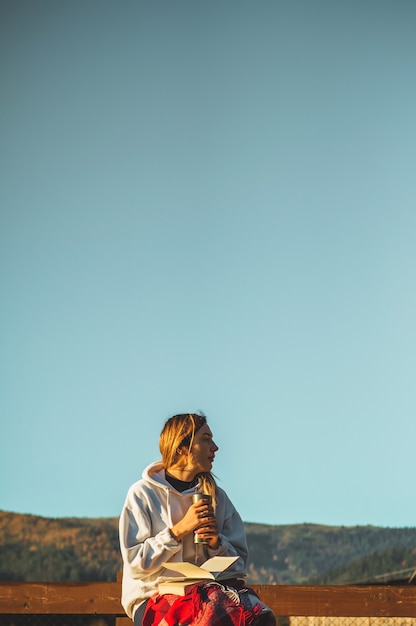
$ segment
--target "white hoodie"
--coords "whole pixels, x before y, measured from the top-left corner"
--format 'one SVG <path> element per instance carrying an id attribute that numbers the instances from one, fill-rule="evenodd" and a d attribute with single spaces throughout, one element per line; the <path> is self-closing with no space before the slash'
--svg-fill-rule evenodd
<path id="1" fill-rule="evenodd" d="M 130 487 L 120 518 L 119 531 L 121 552 L 123 560 L 122 606 L 131 619 L 138 606 L 157 591 L 158 582 L 166 578 L 166 570 L 161 564 L 166 561 L 180 561 L 195 562 L 196 550 L 202 548 L 205 552 L 201 560 L 218 555 L 239 556 L 238 560 L 229 568 L 230 577 L 244 577 L 248 553 L 244 526 L 240 516 L 223 489 L 218 487 L 217 504 L 215 513 L 219 534 L 220 544 L 216 550 L 193 543 L 193 536 L 191 532 L 178 543 L 172 536 L 169 529 L 183 517 L 191 504 L 191 496 L 198 491 L 198 486 L 180 493 L 166 481 L 163 465 L 160 461 L 152 464 L 143 471 L 142 478 Z"/>

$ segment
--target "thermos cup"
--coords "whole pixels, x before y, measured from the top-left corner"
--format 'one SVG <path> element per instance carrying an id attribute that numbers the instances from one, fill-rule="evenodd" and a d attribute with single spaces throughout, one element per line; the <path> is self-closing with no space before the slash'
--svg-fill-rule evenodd
<path id="1" fill-rule="evenodd" d="M 192 502 L 195 503 L 204 500 L 210 503 L 212 499 L 210 495 L 208 494 L 200 493 L 196 493 L 198 494 L 193 494 L 192 498 Z M 194 536 L 194 543 L 201 544 L 205 544 L 208 542 L 204 539 L 203 539 L 198 536 L 197 531 L 195 531 Z"/>

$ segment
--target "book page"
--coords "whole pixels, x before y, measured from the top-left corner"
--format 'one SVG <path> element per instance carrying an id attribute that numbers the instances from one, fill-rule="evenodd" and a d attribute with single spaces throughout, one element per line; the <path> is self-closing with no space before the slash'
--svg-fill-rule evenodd
<path id="1" fill-rule="evenodd" d="M 216 556 L 218 557 L 213 557 L 204 562 L 200 567 L 188 562 L 176 562 L 174 561 L 161 563 L 164 567 L 172 571 L 177 572 L 188 578 L 215 579 L 215 575 L 221 573 L 229 567 L 239 558 L 237 557 L 232 557 Z"/>
<path id="2" fill-rule="evenodd" d="M 204 579 L 210 580 L 215 578 L 210 572 L 199 567 L 191 563 L 185 562 L 166 562 L 161 564 L 169 570 L 173 572 L 178 572 L 187 578 Z"/>
<path id="3" fill-rule="evenodd" d="M 215 556 L 211 558 L 206 561 L 199 567 L 213 573 L 218 573 L 222 572 L 232 565 L 236 561 L 238 560 L 238 557 Z"/>

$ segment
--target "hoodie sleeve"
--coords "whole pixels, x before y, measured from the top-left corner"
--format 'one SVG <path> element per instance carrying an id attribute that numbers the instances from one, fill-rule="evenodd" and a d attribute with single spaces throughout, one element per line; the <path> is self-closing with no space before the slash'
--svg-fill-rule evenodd
<path id="1" fill-rule="evenodd" d="M 248 550 L 244 525 L 239 514 L 225 492 L 222 489 L 221 492 L 216 513 L 219 532 L 220 543 L 217 549 L 207 549 L 208 556 L 238 556 L 239 558 L 228 571 L 236 573 L 241 573 L 246 571 L 248 555 Z"/>
<path id="2" fill-rule="evenodd" d="M 168 560 L 181 549 L 181 544 L 174 539 L 170 532 L 168 525 L 162 525 L 162 529 L 154 534 L 151 515 L 146 503 L 135 494 L 129 493 L 120 517 L 119 526 L 120 547 L 124 565 L 132 578 L 141 578 L 153 572 L 162 567 L 162 562 Z"/>

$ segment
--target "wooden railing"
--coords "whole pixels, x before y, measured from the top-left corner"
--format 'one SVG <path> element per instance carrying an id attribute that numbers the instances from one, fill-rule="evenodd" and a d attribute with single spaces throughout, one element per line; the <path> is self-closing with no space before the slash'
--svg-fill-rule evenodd
<path id="1" fill-rule="evenodd" d="M 416 618 L 416 586 L 309 586 L 275 585 L 252 585 L 262 599 L 274 612 L 276 616 L 387 617 L 407 617 Z M 10 583 L 0 582 L 0 614 L 31 615 L 49 614 L 84 615 L 108 615 L 116 617 L 117 626 L 126 626 L 132 622 L 125 616 L 120 603 L 121 583 L 22 583 L 16 582 Z"/>

